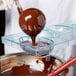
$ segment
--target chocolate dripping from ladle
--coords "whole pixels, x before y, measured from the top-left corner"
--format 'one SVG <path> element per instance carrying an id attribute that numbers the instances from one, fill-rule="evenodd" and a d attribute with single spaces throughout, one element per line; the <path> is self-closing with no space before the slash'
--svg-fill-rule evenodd
<path id="1" fill-rule="evenodd" d="M 19 24 L 21 28 L 25 33 L 31 37 L 32 43 L 33 46 L 37 45 L 36 42 L 36 37 L 41 31 L 44 27 L 45 23 L 45 19 L 46 21 L 44 14 L 38 9 L 34 8 L 30 8 L 23 11 L 23 10 L 18 0 L 15 0 L 15 3 L 17 6 L 18 11 L 20 15 L 19 20 Z"/>
<path id="2" fill-rule="evenodd" d="M 19 0 L 14 0 L 17 7 L 17 9 L 19 13 L 20 16 L 23 12 L 23 10 L 20 4 Z M 35 37 L 33 37 L 35 36 L 31 37 L 32 41 L 32 45 L 36 45 L 35 41 Z M 28 30 L 28 27 L 27 28 Z"/>

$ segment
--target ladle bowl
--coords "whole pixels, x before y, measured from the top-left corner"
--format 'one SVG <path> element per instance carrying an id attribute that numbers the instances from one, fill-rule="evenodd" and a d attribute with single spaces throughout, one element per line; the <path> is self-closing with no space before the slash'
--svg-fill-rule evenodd
<path id="1" fill-rule="evenodd" d="M 45 15 L 44 15 L 42 11 L 36 8 L 29 8 L 23 11 L 23 10 L 18 0 L 14 0 L 18 10 L 19 14 L 19 25 L 23 31 L 25 33 L 30 36 L 30 37 L 32 41 L 32 45 L 36 45 L 36 41 L 34 40 L 36 40 L 36 36 L 41 32 L 45 25 L 46 21 Z"/>
<path id="2" fill-rule="evenodd" d="M 38 9 L 34 8 L 30 8 L 25 10 L 21 13 L 21 14 L 19 18 L 19 24 L 21 28 L 24 32 L 30 36 L 34 36 L 33 35 L 35 36 L 40 33 L 43 28 L 44 28 L 45 22 L 45 17 L 43 13 Z"/>

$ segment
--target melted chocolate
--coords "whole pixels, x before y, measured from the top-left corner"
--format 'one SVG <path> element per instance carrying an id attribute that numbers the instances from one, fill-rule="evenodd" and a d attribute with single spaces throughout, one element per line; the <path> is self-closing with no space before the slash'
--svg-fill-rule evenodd
<path id="1" fill-rule="evenodd" d="M 43 13 L 39 10 L 35 8 L 30 8 L 26 10 L 21 13 L 19 20 L 19 24 L 22 30 L 31 37 L 32 41 L 32 45 L 36 45 L 35 39 L 36 37 L 41 31 L 44 27 L 45 23 L 45 17 Z"/>
<path id="2" fill-rule="evenodd" d="M 44 64 L 44 70 L 42 71 L 32 70 L 30 67 L 30 65 L 26 65 L 24 64 L 21 66 L 15 66 L 9 71 L 2 74 L 1 76 L 47 76 L 48 72 L 48 69 L 52 62 L 51 59 L 48 61 L 47 62 L 45 57 L 43 60 L 42 58 L 42 60 Z M 36 60 L 36 63 L 39 64 L 40 63 L 39 60 Z M 51 68 L 51 70 L 52 70 L 52 69 Z"/>
<path id="3" fill-rule="evenodd" d="M 35 42 L 36 37 L 41 31 L 44 27 L 45 25 L 46 20 L 44 14 L 38 9 L 34 8 L 30 8 L 23 11 L 23 10 L 20 4 L 19 0 L 14 0 L 18 10 L 20 16 L 19 19 L 19 24 L 21 28 L 25 33 L 31 37 L 32 41 L 32 45 L 36 45 L 36 40 Z"/>
<path id="4" fill-rule="evenodd" d="M 52 58 L 50 58 L 50 60 L 46 60 L 46 58 L 43 58 L 42 61 L 44 63 L 44 70 L 42 71 L 33 70 L 30 68 L 30 65 L 26 65 L 24 64 L 22 66 L 14 66 L 11 70 L 3 73 L 3 74 L 1 74 L 1 76 L 47 76 L 48 74 L 51 73 L 51 71 L 53 71 L 54 70 L 53 67 L 54 65 L 56 65 L 55 58 L 52 57 Z M 58 75 L 58 76 L 66 76 L 66 72 L 65 73 L 63 73 L 63 75 Z M 40 63 L 39 60 L 36 60 L 36 62 L 38 65 Z M 51 67 L 50 67 L 51 66 Z M 50 69 L 49 68 L 50 68 Z"/>

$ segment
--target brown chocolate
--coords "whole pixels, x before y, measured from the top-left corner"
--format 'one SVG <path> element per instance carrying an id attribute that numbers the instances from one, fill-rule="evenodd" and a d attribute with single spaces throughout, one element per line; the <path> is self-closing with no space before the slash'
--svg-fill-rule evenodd
<path id="1" fill-rule="evenodd" d="M 40 71 L 34 70 L 29 67 L 32 65 L 26 65 L 24 64 L 20 66 L 15 66 L 10 70 L 6 72 L 5 72 L 2 74 L 0 76 L 46 76 L 50 73 L 52 73 L 50 72 L 54 70 L 53 66 L 57 64 L 55 61 L 55 58 L 53 57 L 51 57 L 50 60 L 45 59 L 47 58 L 38 59 L 36 60 L 36 64 L 39 64 L 41 60 L 43 62 L 44 66 L 44 70 Z M 56 75 L 59 76 L 66 76 L 67 75 L 67 71 L 65 69 L 65 72 L 61 75 Z"/>
<path id="2" fill-rule="evenodd" d="M 42 61 L 44 64 L 44 70 L 42 71 L 32 70 L 30 67 L 30 65 L 26 65 L 24 64 L 20 66 L 15 66 L 9 71 L 2 74 L 1 76 L 47 76 L 48 72 L 48 69 L 51 64 L 51 59 L 48 61 L 46 61 L 46 58 L 43 58 Z M 39 60 L 36 60 L 36 63 L 39 64 L 40 63 Z"/>
<path id="3" fill-rule="evenodd" d="M 38 9 L 34 8 L 30 8 L 26 10 L 21 13 L 19 20 L 19 24 L 21 28 L 25 33 L 31 37 L 32 41 L 32 45 L 36 45 L 35 38 L 36 40 L 36 37 L 41 31 L 44 27 L 45 25 L 45 19 L 46 21 L 44 14 Z"/>

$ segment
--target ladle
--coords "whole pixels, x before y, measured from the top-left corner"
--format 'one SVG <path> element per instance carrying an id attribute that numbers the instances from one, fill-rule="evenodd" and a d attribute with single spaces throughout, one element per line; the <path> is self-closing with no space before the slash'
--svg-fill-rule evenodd
<path id="1" fill-rule="evenodd" d="M 36 40 L 36 36 L 40 33 L 43 28 L 44 28 L 46 20 L 44 14 L 38 9 L 34 8 L 30 8 L 23 11 L 23 10 L 18 0 L 14 0 L 18 10 L 20 18 L 19 16 L 19 24 L 21 28 L 25 33 L 31 37 L 32 41 L 32 45 L 36 46 L 34 45 L 36 45 L 36 41 L 34 40 Z"/>

